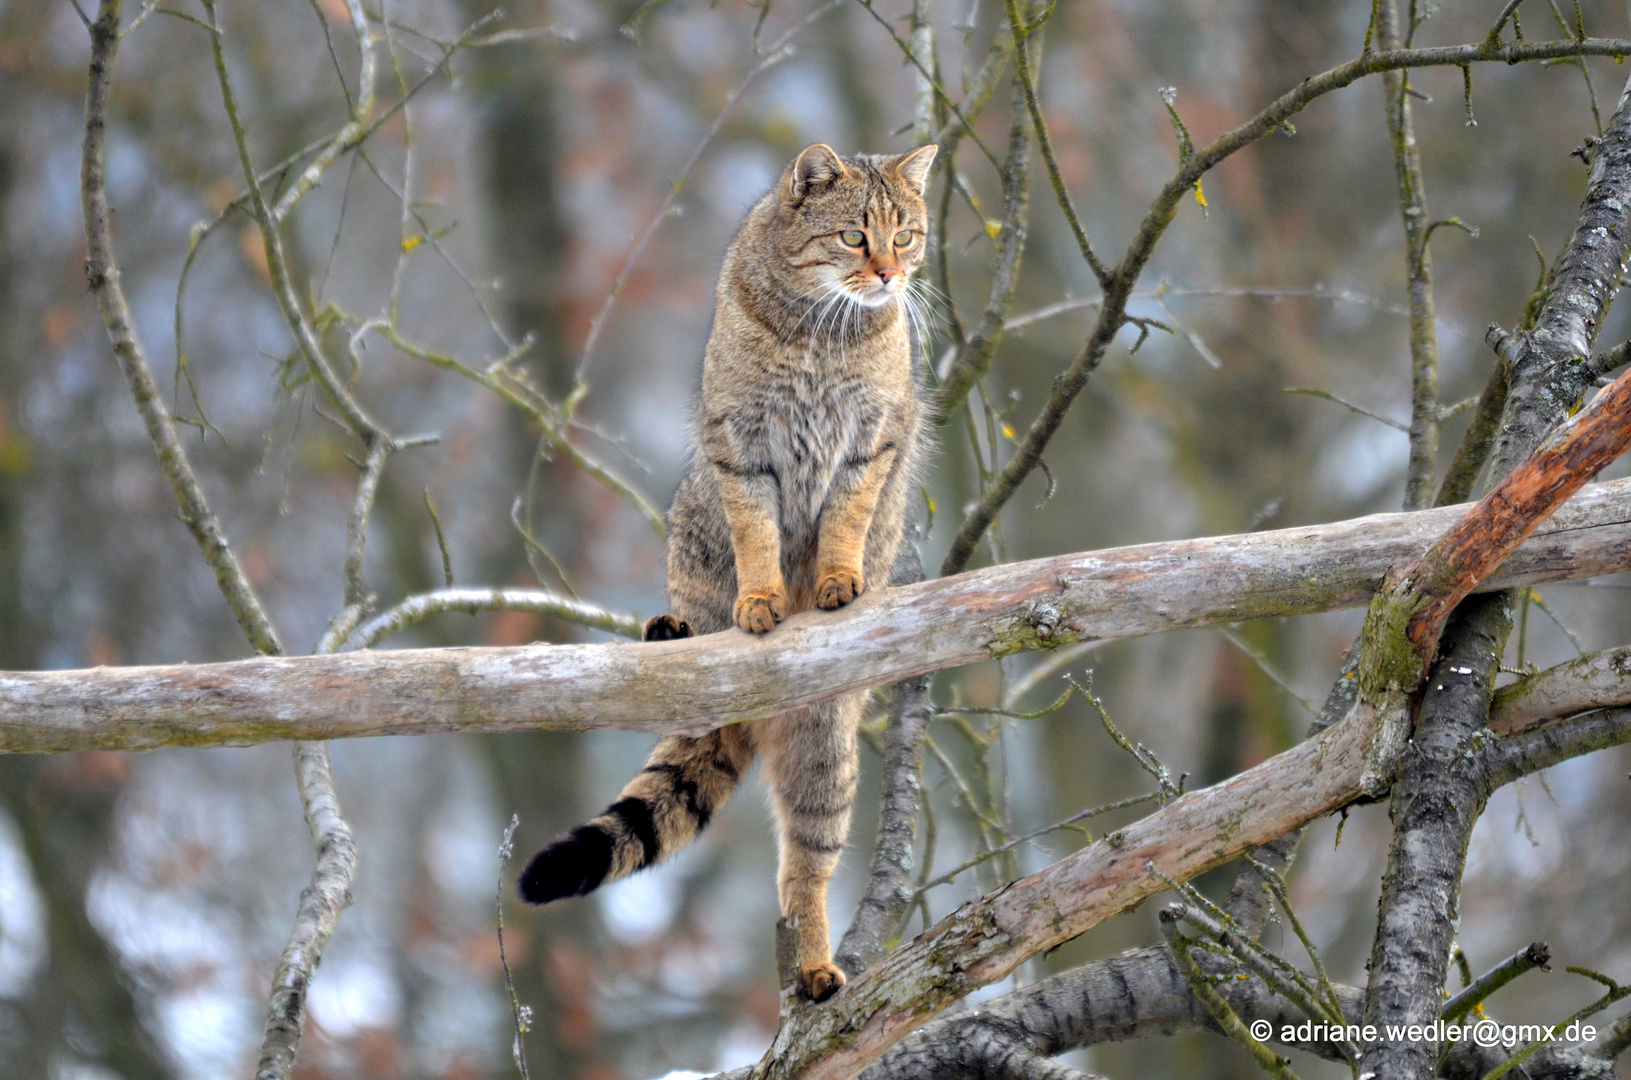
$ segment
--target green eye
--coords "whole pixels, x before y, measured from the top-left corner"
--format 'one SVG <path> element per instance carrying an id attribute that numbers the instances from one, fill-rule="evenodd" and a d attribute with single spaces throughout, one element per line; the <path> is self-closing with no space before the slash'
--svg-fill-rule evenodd
<path id="1" fill-rule="evenodd" d="M 841 241 L 848 246 L 858 248 L 863 246 L 865 242 L 865 235 L 861 230 L 844 230 L 840 235 Z"/>
<path id="2" fill-rule="evenodd" d="M 895 235 L 894 240 L 895 247 L 905 247 L 910 245 L 913 239 L 913 234 L 911 230 L 902 230 Z"/>

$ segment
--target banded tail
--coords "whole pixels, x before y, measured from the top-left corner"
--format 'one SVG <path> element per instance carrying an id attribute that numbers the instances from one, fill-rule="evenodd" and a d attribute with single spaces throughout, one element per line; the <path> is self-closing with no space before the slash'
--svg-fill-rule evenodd
<path id="1" fill-rule="evenodd" d="M 748 734 L 738 724 L 695 739 L 669 735 L 658 742 L 645 766 L 603 813 L 560 837 L 533 857 L 518 881 L 522 899 L 539 906 L 561 898 L 586 895 L 603 884 L 630 875 L 691 842 L 728 798 L 753 758 Z M 692 636 L 689 624 L 666 614 L 649 620 L 644 634 L 647 642 Z"/>

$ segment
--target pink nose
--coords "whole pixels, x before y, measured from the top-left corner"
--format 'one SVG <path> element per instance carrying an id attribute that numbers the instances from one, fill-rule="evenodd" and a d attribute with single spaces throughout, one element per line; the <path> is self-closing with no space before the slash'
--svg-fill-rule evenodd
<path id="1" fill-rule="evenodd" d="M 875 271 L 883 283 L 888 284 L 895 277 L 899 275 L 900 271 L 898 267 L 880 266 Z"/>

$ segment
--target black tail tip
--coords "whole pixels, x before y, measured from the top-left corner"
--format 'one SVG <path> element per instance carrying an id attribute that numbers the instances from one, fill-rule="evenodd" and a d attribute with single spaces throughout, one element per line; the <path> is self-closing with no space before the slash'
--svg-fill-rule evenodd
<path id="1" fill-rule="evenodd" d="M 518 882 L 520 896 L 530 904 L 542 905 L 562 898 L 585 895 L 598 887 L 604 880 L 611 867 L 614 840 L 607 832 L 593 825 L 583 825 L 573 830 L 536 854 L 527 865 Z"/>

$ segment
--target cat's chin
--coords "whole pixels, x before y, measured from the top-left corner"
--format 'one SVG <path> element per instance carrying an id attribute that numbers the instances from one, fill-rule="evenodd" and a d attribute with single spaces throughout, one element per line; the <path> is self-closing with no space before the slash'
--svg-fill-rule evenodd
<path id="1" fill-rule="evenodd" d="M 879 308 L 896 301 L 898 295 L 897 290 L 890 287 L 884 286 L 864 292 L 851 294 L 855 302 L 866 308 Z"/>

